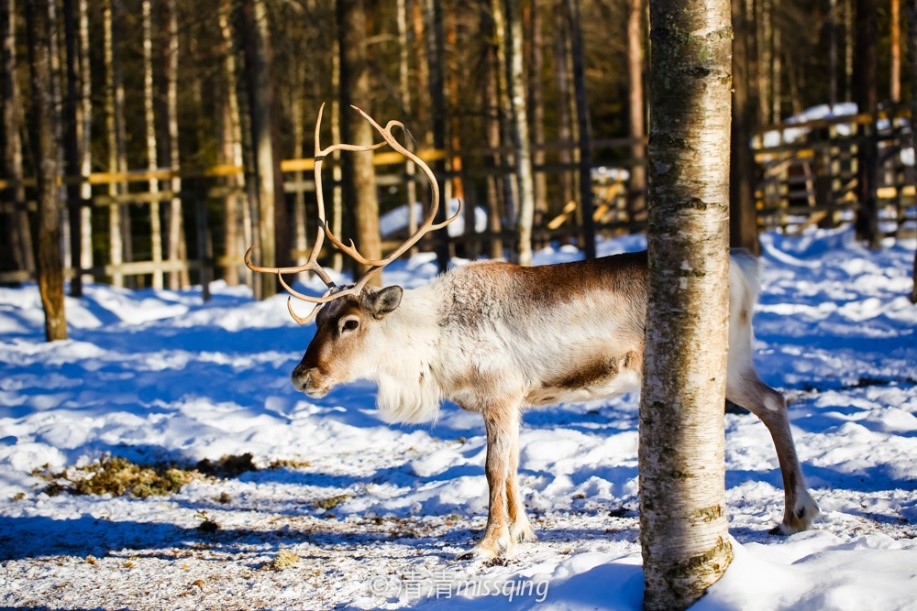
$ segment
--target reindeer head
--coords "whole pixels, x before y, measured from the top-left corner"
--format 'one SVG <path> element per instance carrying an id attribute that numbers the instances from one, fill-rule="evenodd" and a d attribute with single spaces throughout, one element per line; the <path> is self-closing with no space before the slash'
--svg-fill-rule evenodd
<path id="1" fill-rule="evenodd" d="M 383 128 L 359 108 L 352 107 L 378 131 L 385 141 L 367 146 L 337 144 L 321 149 L 319 135 L 324 104 L 319 111 L 315 129 L 315 182 L 318 230 L 307 262 L 301 266 L 281 268 L 260 267 L 253 264 L 251 258 L 253 247 L 249 248 L 244 257 L 245 263 L 252 271 L 276 274 L 280 283 L 290 294 L 288 309 L 294 320 L 300 324 L 316 321 L 316 332 L 300 364 L 294 369 L 291 378 L 295 387 L 313 397 L 322 397 L 336 385 L 363 377 L 375 369 L 375 364 L 385 353 L 381 327 L 386 317 L 399 307 L 403 291 L 398 285 L 378 290 L 366 285 L 372 276 L 414 246 L 425 234 L 446 226 L 461 214 L 461 204 L 454 215 L 440 224 L 434 223 L 439 203 L 439 188 L 434 174 L 426 163 L 400 143 L 392 133 L 393 128 L 405 129 L 401 122 L 391 121 Z M 326 221 L 322 190 L 321 164 L 328 155 L 338 150 L 351 151 L 374 150 L 386 144 L 419 167 L 430 181 L 432 193 L 430 207 L 418 230 L 384 259 L 369 259 L 360 254 L 353 242 L 345 244 L 331 232 Z M 325 236 L 338 249 L 366 267 L 367 271 L 352 286 L 337 287 L 329 275 L 317 262 Z M 284 280 L 284 274 L 295 274 L 306 271 L 315 272 L 329 288 L 322 297 L 306 295 L 295 290 Z M 299 316 L 292 307 L 292 297 L 315 304 L 310 314 L 304 317 Z"/>

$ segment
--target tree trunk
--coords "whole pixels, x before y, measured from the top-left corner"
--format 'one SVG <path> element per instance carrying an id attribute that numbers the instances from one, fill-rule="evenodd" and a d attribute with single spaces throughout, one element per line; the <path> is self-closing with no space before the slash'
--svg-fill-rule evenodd
<path id="1" fill-rule="evenodd" d="M 371 114 L 372 97 L 369 67 L 366 54 L 366 24 L 363 0 L 337 0 L 337 8 L 340 48 L 342 122 L 345 142 L 365 147 L 373 143 L 374 133 L 371 125 L 351 110 L 350 105 L 356 106 Z M 372 153 L 357 153 L 344 156 L 344 200 L 355 204 L 354 213 L 355 241 L 361 253 L 368 258 L 381 258 L 381 246 L 377 192 Z M 381 275 L 377 274 L 369 283 L 381 286 Z M 355 269 L 355 277 L 365 272 L 365 268 L 359 267 Z"/>
<path id="2" fill-rule="evenodd" d="M 557 139 L 561 147 L 558 156 L 559 163 L 565 167 L 569 167 L 573 162 L 573 149 L 574 145 L 573 124 L 570 110 L 572 98 L 570 72 L 568 67 L 569 59 L 569 29 L 566 18 L 566 0 L 558 0 L 555 10 L 554 27 L 555 76 L 557 85 Z M 560 174 L 560 189 L 561 209 L 569 202 L 575 200 L 575 183 L 574 172 L 564 169 Z"/>
<path id="3" fill-rule="evenodd" d="M 508 77 L 509 73 L 508 66 L 510 50 L 506 26 L 506 17 L 502 0 L 491 0 L 491 15 L 493 22 L 493 34 L 495 57 L 497 115 L 499 119 L 500 135 L 498 146 L 507 146 L 514 140 L 511 127 L 512 114 L 512 106 L 510 98 Z M 518 175 L 504 171 L 510 166 L 515 167 L 516 161 L 513 155 L 501 155 L 503 170 L 503 199 L 506 222 L 514 226 L 518 226 Z M 518 251 L 511 251 L 514 256 L 518 256 Z"/>
<path id="4" fill-rule="evenodd" d="M 224 95 L 220 101 L 221 115 L 221 129 L 220 133 L 222 157 L 224 163 L 239 166 L 243 166 L 242 133 L 238 95 L 236 86 L 237 78 L 236 50 L 233 42 L 230 15 L 232 10 L 231 0 L 221 0 L 219 22 L 223 59 L 223 77 Z M 239 214 L 245 209 L 245 204 L 237 193 L 233 192 L 226 197 L 225 234 L 225 255 L 227 262 L 223 271 L 225 281 L 232 287 L 240 282 L 239 266 L 235 261 L 247 245 L 241 242 Z M 234 189 L 245 189 L 244 177 L 230 176 L 227 180 L 227 186 Z M 251 273 L 246 267 L 244 273 Z"/>
<path id="5" fill-rule="evenodd" d="M 412 116 L 412 105 L 410 71 L 411 42 L 408 27 L 408 8 L 406 0 L 397 0 L 397 25 L 399 44 L 399 89 L 401 112 L 410 125 Z M 417 192 L 415 179 L 416 169 L 414 162 L 408 160 L 405 167 L 406 189 L 406 201 L 408 213 L 408 234 L 413 235 L 416 231 L 418 226 L 415 202 L 417 201 Z M 406 145 L 413 150 L 413 142 L 409 139 Z M 416 248 L 412 248 L 410 252 L 412 255 L 416 252 Z M 416 126 L 424 130 L 426 126 Z"/>
<path id="6" fill-rule="evenodd" d="M 749 27 L 743 9 L 744 0 L 731 0 L 732 22 L 735 35 L 733 39 L 733 93 L 731 139 L 730 188 L 730 245 L 744 248 L 757 255 L 760 251 L 754 195 L 754 183 L 755 169 L 750 140 L 753 131 L 751 125 L 753 110 L 750 106 L 748 98 L 749 85 L 747 40 Z"/>
<path id="7" fill-rule="evenodd" d="M 154 86 L 152 36 L 152 0 L 142 0 L 141 9 L 142 23 L 143 72 L 144 94 L 144 111 L 145 139 L 148 171 L 153 171 L 159 168 L 154 103 Z M 163 274 L 161 269 L 162 257 L 162 233 L 161 228 L 160 205 L 159 200 L 151 200 L 150 205 L 151 239 L 151 250 L 152 260 L 156 267 L 152 276 L 152 285 L 154 289 L 163 289 Z M 159 192 L 159 181 L 151 178 L 148 183 L 149 194 L 156 196 Z"/>
<path id="8" fill-rule="evenodd" d="M 646 609 L 684 609 L 694 603 L 725 571 L 732 559 L 725 508 L 724 419 L 728 309 L 729 254 L 728 250 L 729 150 L 724 145 L 730 133 L 731 33 L 729 0 L 653 0 L 650 5 L 651 42 L 650 203 L 648 234 L 649 265 L 645 365 L 640 410 L 639 468 L 640 506 L 640 534 L 643 553 Z"/>
<path id="9" fill-rule="evenodd" d="M 82 223 L 80 190 L 81 186 L 78 182 L 73 182 L 80 174 L 81 169 L 80 150 L 80 120 L 78 98 L 80 87 L 80 77 L 78 73 L 76 10 L 74 0 L 63 0 L 66 58 L 66 75 L 67 91 L 64 108 L 66 129 L 65 139 L 66 161 L 66 174 L 73 180 L 66 185 L 69 220 L 71 265 L 73 272 L 71 283 L 71 296 L 76 297 L 82 296 L 82 276 L 79 271 L 82 259 Z"/>
<path id="10" fill-rule="evenodd" d="M 482 104 L 485 110 L 485 129 L 488 148 L 493 151 L 488 162 L 495 168 L 501 167 L 501 156 L 498 151 L 501 141 L 500 112 L 494 102 L 499 99 L 499 68 L 495 45 L 489 45 L 485 51 L 486 55 L 484 61 L 485 72 Z M 491 259 L 500 259 L 504 257 L 504 247 L 501 235 L 503 228 L 503 206 L 501 206 L 502 180 L 495 175 L 487 178 L 488 229 L 491 234 L 489 255 Z M 481 30 L 484 36 L 490 36 L 492 23 L 486 10 L 481 11 Z"/>
<path id="11" fill-rule="evenodd" d="M 120 83 L 117 55 L 115 51 L 118 13 L 118 0 L 105 0 L 103 6 L 103 50 L 106 82 L 104 98 L 104 110 L 108 150 L 107 170 L 111 174 L 119 174 L 126 170 L 124 162 L 122 131 L 120 125 L 123 120 L 123 88 Z M 128 211 L 116 201 L 109 206 L 109 263 L 117 268 L 125 262 L 125 245 L 122 217 L 128 217 Z M 108 195 L 117 199 L 124 191 L 122 182 L 118 179 L 112 178 L 108 184 Z M 116 270 L 111 273 L 112 284 L 117 287 L 125 286 L 123 272 Z"/>
<path id="12" fill-rule="evenodd" d="M 632 141 L 631 155 L 634 161 L 631 167 L 629 202 L 629 214 L 631 222 L 645 218 L 646 210 L 646 178 L 645 159 L 646 155 L 645 104 L 643 82 L 643 58 L 644 36 L 642 25 L 644 6 L 643 0 L 628 0 L 627 35 L 627 66 L 628 80 L 629 134 Z"/>
<path id="13" fill-rule="evenodd" d="M 901 96 L 901 85 L 900 81 L 901 65 L 901 35 L 900 12 L 900 0 L 890 0 L 889 15 L 889 44 L 890 62 L 889 67 L 890 71 L 889 82 L 889 98 L 892 103 L 896 103 L 900 102 Z"/>
<path id="14" fill-rule="evenodd" d="M 579 151 L 579 169 L 580 207 L 582 218 L 582 248 L 587 259 L 596 258 L 596 240 L 593 215 L 591 139 L 589 125 L 588 107 L 585 90 L 584 52 L 580 14 L 580 0 L 566 0 L 567 15 L 571 37 L 571 52 L 573 60 L 573 78 Z"/>
<path id="15" fill-rule="evenodd" d="M 445 82 L 445 64 L 443 20 L 441 0 L 423 0 L 426 40 L 427 62 L 429 73 L 429 93 L 434 149 L 442 151 L 446 149 L 447 128 L 449 112 L 446 102 L 444 82 Z M 439 184 L 440 193 L 444 194 L 445 202 L 442 202 L 436 216 L 436 221 L 440 223 L 445 221 L 451 192 L 444 179 L 446 167 L 444 161 L 438 160 L 431 165 Z M 447 270 L 450 254 L 450 247 L 448 232 L 441 232 L 434 239 L 438 267 L 441 274 Z"/>
<path id="16" fill-rule="evenodd" d="M 55 140 L 56 126 L 59 122 L 54 105 L 54 97 L 51 81 L 50 39 L 53 33 L 50 27 L 49 6 L 47 0 L 33 0 L 26 3 L 26 13 L 31 83 L 33 143 L 37 178 L 38 224 L 37 272 L 39 289 L 45 316 L 45 334 L 48 341 L 67 339 L 67 333 L 64 304 L 64 285 L 61 243 L 61 215 L 59 181 L 59 145 Z"/>
<path id="17" fill-rule="evenodd" d="M 276 266 L 282 258 L 278 252 L 276 219 L 277 193 L 283 186 L 276 181 L 275 148 L 273 138 L 273 92 L 271 78 L 265 0 L 244 0 L 241 4 L 243 31 L 242 40 L 245 53 L 245 70 L 248 92 L 250 123 L 254 153 L 255 172 L 258 212 L 258 242 L 261 264 L 267 266 Z M 260 298 L 266 298 L 276 294 L 276 279 L 270 275 L 261 275 Z"/>
<path id="18" fill-rule="evenodd" d="M 528 124 L 528 114 L 526 102 L 526 91 L 525 74 L 523 66 L 522 13 L 518 0 L 505 0 L 510 42 L 508 49 L 508 79 L 512 112 L 515 171 L 519 188 L 519 212 L 517 220 L 518 244 L 518 261 L 520 265 L 528 266 L 532 265 L 532 226 L 534 214 L 534 183 L 532 167 L 532 150 Z"/>
<path id="19" fill-rule="evenodd" d="M 178 173 L 181 169 L 178 114 L 178 96 L 179 36 L 177 8 L 175 0 L 166 0 L 167 39 L 166 54 L 164 65 L 166 93 L 166 146 L 170 171 Z M 182 201 L 180 195 L 182 188 L 182 179 L 176 175 L 170 179 L 170 190 L 173 195 L 168 207 L 168 259 L 174 262 L 187 262 L 187 250 Z M 174 271 L 169 274 L 169 285 L 172 290 L 190 287 L 190 275 L 187 267 L 179 271 Z"/>
<path id="20" fill-rule="evenodd" d="M 880 244 L 877 203 L 875 189 L 877 155 L 875 133 L 875 116 L 877 109 L 877 12 L 878 8 L 876 0 L 856 0 L 856 51 L 854 59 L 854 89 L 858 112 L 870 114 L 874 117 L 869 123 L 861 125 L 861 134 L 857 172 L 857 186 L 858 206 L 855 224 L 856 235 L 858 239 L 866 242 L 870 248 L 878 248 Z"/>
<path id="21" fill-rule="evenodd" d="M 907 0 L 906 8 L 908 24 L 907 51 L 909 74 L 911 84 L 917 83 L 917 0 Z M 912 291 L 910 297 L 911 303 L 917 303 L 917 250 L 915 253 L 912 275 Z M 917 117 L 917 96 L 912 93 L 910 103 L 911 117 Z M 912 128 L 911 132 L 912 138 L 912 145 L 917 152 L 917 131 Z"/>
<path id="22" fill-rule="evenodd" d="M 79 31 L 78 35 L 80 50 L 79 54 L 80 92 L 79 108 L 80 174 L 82 181 L 80 185 L 80 200 L 85 203 L 80 208 L 81 219 L 80 224 L 81 255 L 80 268 L 91 269 L 94 263 L 92 233 L 92 210 L 91 206 L 92 190 L 88 177 L 92 169 L 92 90 L 89 24 L 89 0 L 78 0 L 79 22 Z M 85 274 L 82 281 L 90 282 L 94 280 L 93 275 Z"/>
<path id="23" fill-rule="evenodd" d="M 542 28 L 542 11 L 537 0 L 533 0 L 529 5 L 528 34 L 530 53 L 528 76 L 528 102 L 530 111 L 533 173 L 534 226 L 542 227 L 548 212 L 547 189 L 547 176 L 544 169 L 546 158 L 543 146 L 545 141 L 544 122 L 544 113 L 543 76 L 545 72 L 544 59 L 544 38 Z"/>
<path id="24" fill-rule="evenodd" d="M 0 219 L 5 231 L 0 238 L 11 247 L 0 251 L 9 256 L 9 260 L 2 261 L 3 268 L 32 272 L 36 269 L 23 180 L 23 165 L 19 115 L 20 111 L 19 102 L 20 96 L 16 78 L 15 9 L 15 0 L 0 0 L 0 37 L 2 44 L 0 51 L 0 109 L 2 116 L 0 127 L 0 142 L 2 153 L 0 157 L 0 172 L 4 178 L 14 184 L 3 193 L 2 200 L 7 207 Z"/>

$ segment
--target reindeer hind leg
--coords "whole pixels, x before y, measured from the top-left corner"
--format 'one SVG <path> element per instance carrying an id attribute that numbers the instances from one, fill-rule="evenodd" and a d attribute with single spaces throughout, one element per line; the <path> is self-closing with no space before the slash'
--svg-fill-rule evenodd
<path id="1" fill-rule="evenodd" d="M 787 535 L 807 529 L 820 512 L 818 506 L 807 490 L 792 437 L 785 400 L 782 394 L 763 383 L 753 369 L 749 369 L 734 379 L 732 375 L 727 386 L 727 399 L 749 410 L 761 419 L 771 435 L 777 454 L 785 492 L 785 510 L 782 523 L 770 531 L 773 534 Z"/>

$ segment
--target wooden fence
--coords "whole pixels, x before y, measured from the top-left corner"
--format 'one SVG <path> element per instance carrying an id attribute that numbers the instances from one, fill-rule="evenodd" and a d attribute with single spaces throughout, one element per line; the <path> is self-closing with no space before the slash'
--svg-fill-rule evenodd
<path id="1" fill-rule="evenodd" d="M 88 183 L 93 195 L 79 205 L 91 211 L 91 223 L 82 241 L 91 245 L 91 265 L 76 266 L 79 273 L 105 282 L 128 277 L 128 286 L 150 286 L 150 277 L 178 271 L 206 288 L 208 280 L 224 276 L 231 267 L 245 274 L 241 258 L 244 242 L 226 243 L 224 218 L 233 198 L 244 199 L 241 167 L 224 165 L 200 169 L 133 171 L 121 173 L 94 173 L 85 178 L 66 178 L 64 183 Z M 913 233 L 915 212 L 914 169 L 907 112 L 886 112 L 875 116 L 863 115 L 774 126 L 757 135 L 754 144 L 758 186 L 756 192 L 759 226 L 794 233 L 813 225 L 833 225 L 850 220 L 858 205 L 856 193 L 858 153 L 866 143 L 878 148 L 876 178 L 882 230 L 888 234 Z M 636 161 L 630 159 L 631 140 L 617 139 L 593 142 L 593 158 L 612 160 L 607 166 L 592 169 L 592 214 L 597 231 L 605 234 L 642 231 L 647 217 L 641 192 L 629 180 Z M 533 235 L 536 242 L 575 241 L 581 230 L 583 211 L 577 201 L 563 198 L 560 185 L 564 178 L 575 183 L 579 168 L 576 155 L 561 156 L 562 151 L 574 151 L 574 145 L 555 144 L 541 146 L 546 160 L 534 169 L 548 178 L 546 200 L 554 203 L 541 210 Z M 493 161 L 508 158 L 509 150 L 480 149 L 462 152 L 461 171 L 444 171 L 445 183 L 460 179 L 467 205 L 481 205 L 497 192 L 487 181 L 498 181 L 513 173 L 511 165 Z M 311 211 L 313 159 L 293 159 L 281 163 L 291 222 L 291 237 L 297 231 L 311 239 L 315 231 L 309 212 L 295 213 L 297 205 Z M 167 258 L 153 246 L 164 243 L 159 223 L 151 222 L 152 203 L 182 202 L 187 256 Z M 406 176 L 404 160 L 394 152 L 375 153 L 374 157 L 383 210 L 406 202 L 406 180 L 421 180 Z M 127 212 L 134 241 L 122 262 L 113 262 L 107 217 L 114 206 Z M 485 232 L 468 232 L 449 241 L 464 254 L 481 252 L 480 244 L 498 239 L 510 247 L 516 235 L 512 228 L 495 231 L 490 226 Z M 11 202 L 16 185 L 0 179 L 0 211 L 34 210 L 34 202 Z M 31 270 L 0 271 L 0 283 L 26 281 L 34 276 Z M 447 152 L 428 150 L 419 153 L 427 162 L 447 159 Z M 108 185 L 123 184 L 123 194 L 108 195 Z M 293 241 L 292 259 L 303 257 L 302 246 Z M 168 189 L 175 179 L 182 179 L 180 192 Z M 75 273 L 67 251 L 67 275 Z M 158 181 L 164 190 L 150 190 L 151 181 Z M 27 196 L 35 183 L 25 181 Z"/>

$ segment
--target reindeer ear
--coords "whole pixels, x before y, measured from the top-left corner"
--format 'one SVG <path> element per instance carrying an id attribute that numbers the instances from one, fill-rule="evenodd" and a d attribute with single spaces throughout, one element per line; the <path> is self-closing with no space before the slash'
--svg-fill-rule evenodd
<path id="1" fill-rule="evenodd" d="M 368 307 L 375 318 L 380 319 L 384 317 L 396 309 L 400 305 L 403 294 L 403 289 L 399 286 L 391 286 L 382 289 L 371 294 L 366 297 Z"/>

